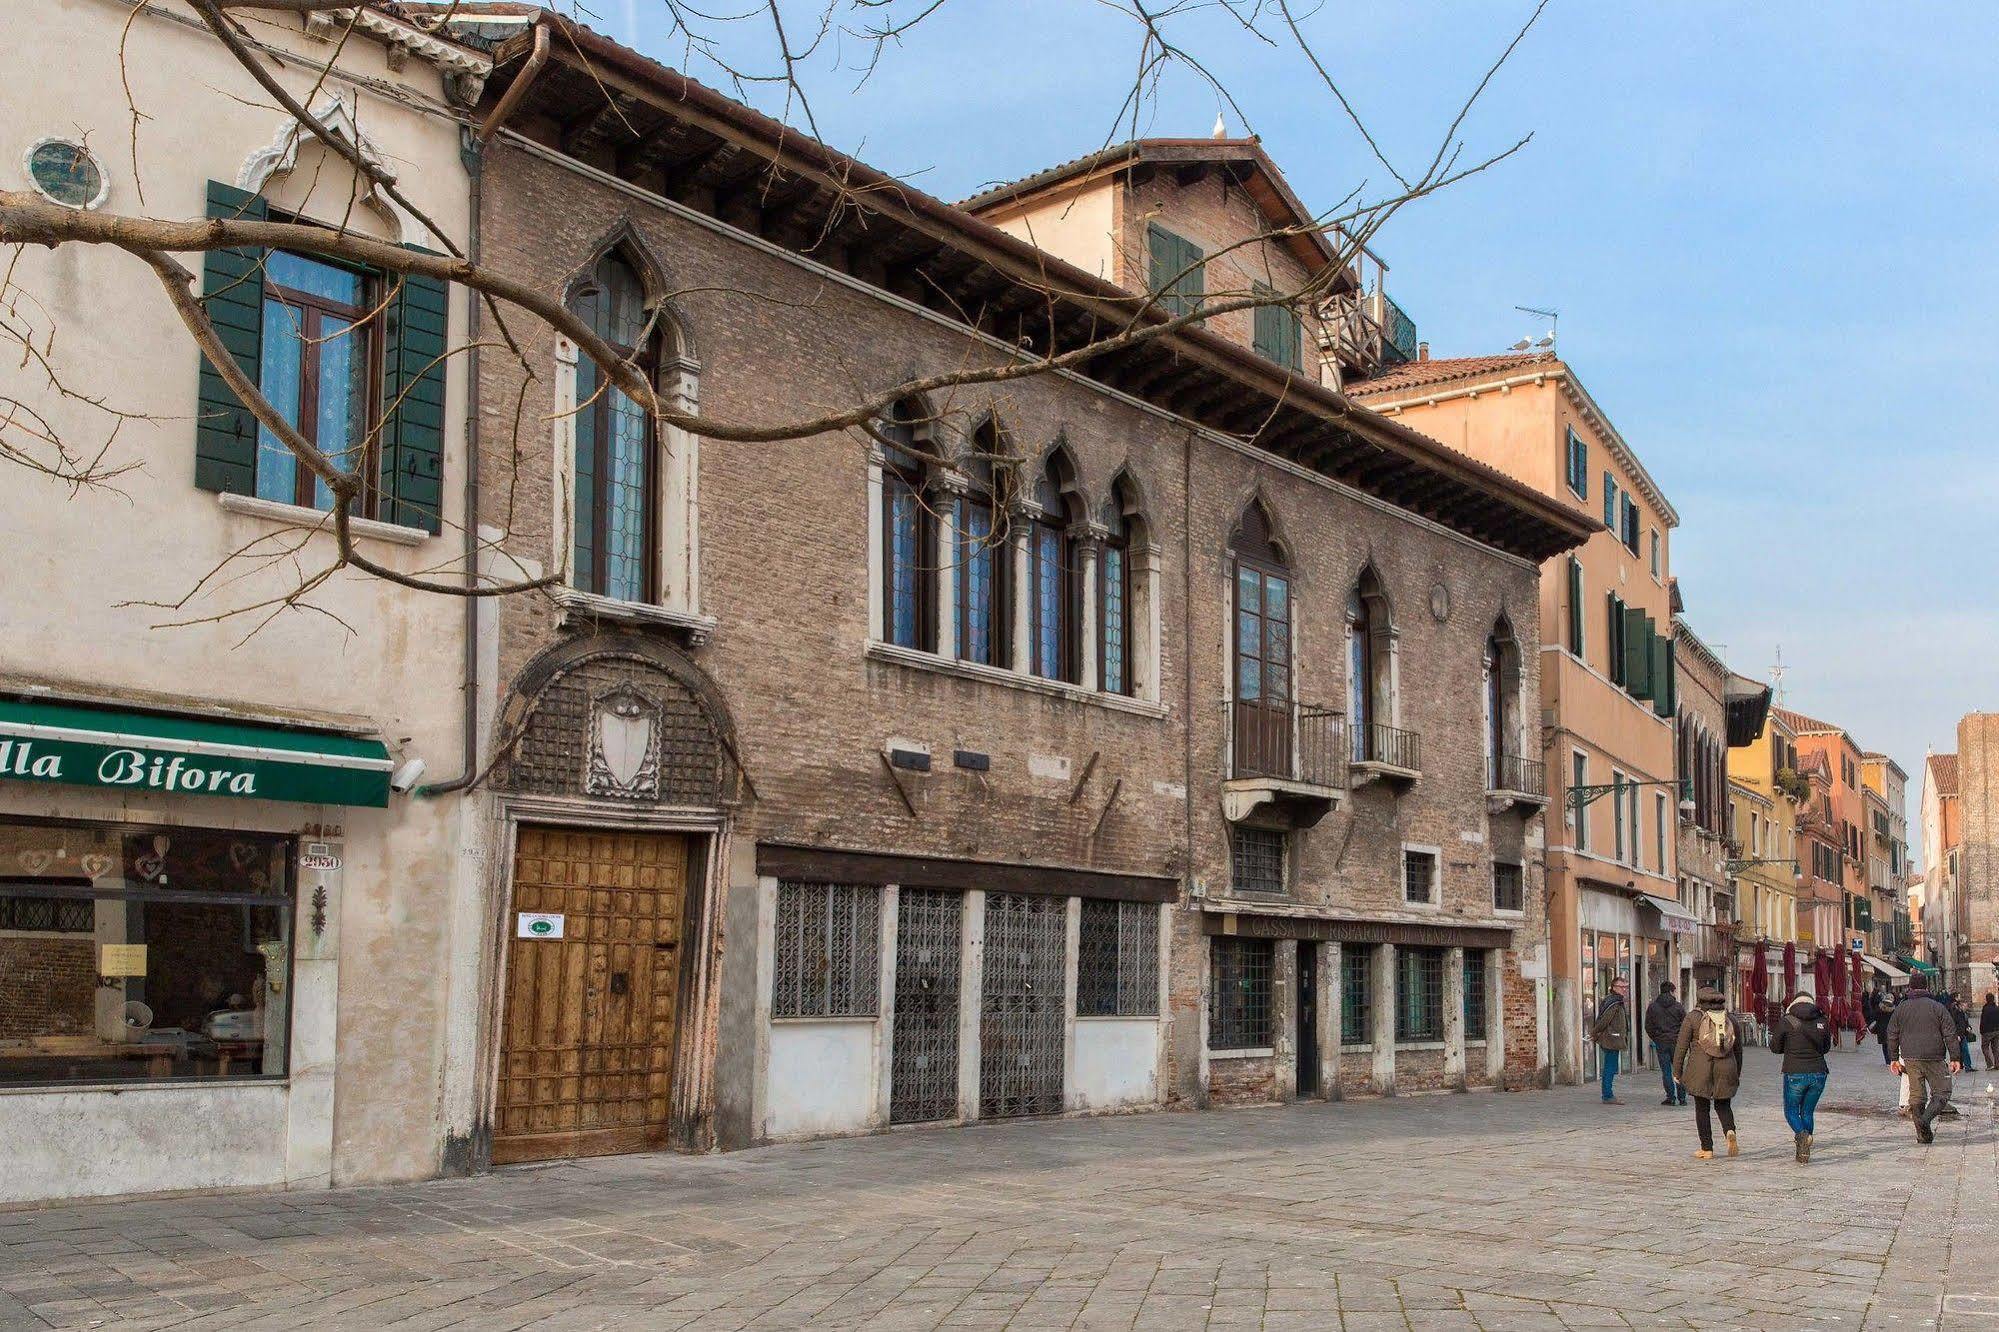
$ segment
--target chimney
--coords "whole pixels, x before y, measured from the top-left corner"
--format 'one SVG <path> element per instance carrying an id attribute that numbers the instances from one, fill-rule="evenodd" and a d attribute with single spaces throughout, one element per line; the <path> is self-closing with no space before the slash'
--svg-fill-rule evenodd
<path id="1" fill-rule="evenodd" d="M 1426 362 L 1430 360 L 1430 348 L 1427 341 L 1419 341 L 1417 345 L 1416 362 Z"/>

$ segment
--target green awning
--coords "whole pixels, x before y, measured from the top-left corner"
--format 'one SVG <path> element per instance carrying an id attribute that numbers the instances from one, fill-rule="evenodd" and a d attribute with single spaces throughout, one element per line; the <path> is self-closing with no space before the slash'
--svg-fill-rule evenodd
<path id="1" fill-rule="evenodd" d="M 122 711 L 79 705 L 0 698 L 0 778 L 191 795 L 210 795 L 319 804 L 385 807 L 392 762 L 378 741 L 272 725 Z"/>
<path id="2" fill-rule="evenodd" d="M 1911 971 L 1919 971 L 1931 975 L 1941 975 L 1941 969 L 1935 965 L 1921 959 L 1909 958 L 1898 959 Z"/>

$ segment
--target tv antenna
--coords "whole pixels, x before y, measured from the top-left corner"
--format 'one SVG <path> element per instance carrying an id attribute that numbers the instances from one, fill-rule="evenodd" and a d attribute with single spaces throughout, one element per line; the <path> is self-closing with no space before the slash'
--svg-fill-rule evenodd
<path id="1" fill-rule="evenodd" d="M 1784 702 L 1784 691 L 1783 680 L 1789 669 L 1783 663 L 1780 643 L 1775 650 L 1775 662 L 1771 670 L 1771 681 L 1775 696 L 1775 701 L 1779 706 Z"/>
<path id="2" fill-rule="evenodd" d="M 1520 352 L 1532 350 L 1539 351 L 1552 351 L 1556 346 L 1558 311 L 1533 307 L 1515 306 L 1517 311 L 1546 319 L 1550 325 L 1547 334 L 1539 340 L 1523 337 L 1511 346 L 1510 350 Z"/>

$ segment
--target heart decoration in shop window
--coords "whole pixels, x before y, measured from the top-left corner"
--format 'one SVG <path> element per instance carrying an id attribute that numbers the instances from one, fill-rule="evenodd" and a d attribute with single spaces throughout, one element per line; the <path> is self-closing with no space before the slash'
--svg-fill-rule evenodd
<path id="1" fill-rule="evenodd" d="M 29 849 L 19 853 L 18 860 L 24 871 L 31 876 L 39 876 L 54 860 L 53 852 L 43 849 Z"/>
<path id="2" fill-rule="evenodd" d="M 116 862 L 112 856 L 102 853 L 87 853 L 79 857 L 78 863 L 85 875 L 94 880 L 101 878 L 111 872 Z"/>
<path id="3" fill-rule="evenodd" d="M 142 879 L 148 881 L 156 881 L 161 877 L 165 869 L 165 857 L 157 854 L 146 854 L 135 858 L 134 867 Z"/>
<path id="4" fill-rule="evenodd" d="M 239 871 L 247 869 L 260 858 L 261 848 L 253 843 L 239 841 L 230 843 L 229 856 L 232 866 Z"/>

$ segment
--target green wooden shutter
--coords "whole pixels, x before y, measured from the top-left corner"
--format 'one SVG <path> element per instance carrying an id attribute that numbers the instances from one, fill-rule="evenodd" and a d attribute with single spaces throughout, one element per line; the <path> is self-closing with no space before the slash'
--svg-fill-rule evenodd
<path id="1" fill-rule="evenodd" d="M 1653 623 L 1641 610 L 1633 608 L 1625 611 L 1625 632 L 1626 648 L 1625 681 L 1628 692 L 1635 698 L 1649 700 L 1653 697 L 1653 679 L 1652 670 L 1655 657 Z"/>
<path id="2" fill-rule="evenodd" d="M 1569 650 L 1580 659 L 1584 657 L 1585 639 L 1582 568 L 1578 560 L 1571 556 L 1568 563 Z"/>
<path id="3" fill-rule="evenodd" d="M 1608 648 L 1607 659 L 1607 674 L 1613 684 L 1622 685 L 1626 680 L 1627 648 L 1626 612 L 1623 601 L 1614 593 L 1606 593 L 1607 605 L 1606 623 Z"/>
<path id="4" fill-rule="evenodd" d="M 195 485 L 205 490 L 254 495 L 258 426 L 252 412 L 230 389 L 205 355 L 200 362 L 195 440 Z M 204 256 L 202 305 L 238 367 L 253 383 L 259 382 L 264 286 L 261 250 L 248 247 L 211 250 Z M 207 185 L 206 209 L 208 217 L 262 221 L 268 217 L 268 206 L 260 196 L 211 180 Z"/>
<path id="5" fill-rule="evenodd" d="M 440 531 L 445 393 L 444 354 L 447 348 L 448 288 L 441 280 L 406 274 L 396 297 L 387 304 L 382 404 L 386 413 L 381 432 L 378 515 L 382 520 L 435 533 Z"/>
<path id="6" fill-rule="evenodd" d="M 1654 710 L 1656 715 L 1665 718 L 1673 716 L 1676 711 L 1676 656 L 1671 638 L 1661 636 L 1654 639 L 1655 652 L 1654 667 Z"/>

